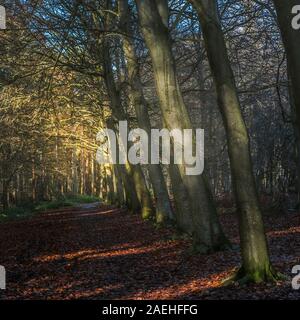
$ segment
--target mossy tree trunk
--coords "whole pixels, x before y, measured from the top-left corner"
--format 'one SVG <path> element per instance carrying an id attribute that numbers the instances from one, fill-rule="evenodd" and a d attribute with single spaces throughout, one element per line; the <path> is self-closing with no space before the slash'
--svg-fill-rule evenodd
<path id="1" fill-rule="evenodd" d="M 147 46 L 150 52 L 153 68 L 156 87 L 164 122 L 169 130 L 178 129 L 191 129 L 192 125 L 185 105 L 183 100 L 176 73 L 175 62 L 173 58 L 166 17 L 167 5 L 167 1 L 136 0 L 141 28 Z M 191 221 L 195 249 L 200 252 L 205 253 L 217 250 L 224 246 L 227 242 L 221 229 L 217 216 L 216 208 L 214 204 L 210 190 L 204 180 L 203 176 L 192 176 L 186 175 L 186 170 L 187 166 L 184 164 L 171 166 L 171 176 L 174 195 L 176 202 L 177 216 Z"/>
<path id="2" fill-rule="evenodd" d="M 246 281 L 252 281 L 257 282 L 269 280 L 274 280 L 275 275 L 270 263 L 266 238 L 263 223 L 252 167 L 248 132 L 242 114 L 233 73 L 231 67 L 223 34 L 219 19 L 217 5 L 215 0 L 190 0 L 199 16 L 211 70 L 214 78 L 218 99 L 218 103 L 226 131 L 232 178 L 239 219 L 239 226 L 241 245 L 242 263 L 242 267 L 238 273 L 237 278 L 241 278 Z"/>
<path id="3" fill-rule="evenodd" d="M 117 194 L 116 199 L 119 206 L 122 207 L 126 204 L 125 201 L 125 195 L 124 188 L 120 173 L 119 169 L 117 165 L 113 165 L 112 167 L 113 173 L 114 188 L 115 188 Z"/>
<path id="4" fill-rule="evenodd" d="M 296 163 L 297 173 L 298 206 L 299 206 L 300 196 L 300 146 L 300 93 L 300 52 L 300 30 L 294 30 L 291 23 L 294 16 L 291 11 L 293 7 L 300 4 L 299 0 L 273 0 L 276 9 L 279 28 L 280 28 L 283 42 L 286 52 L 290 87 L 289 88 L 290 100 L 293 116 L 292 120 L 295 134 Z"/>
<path id="5" fill-rule="evenodd" d="M 104 78 L 108 94 L 110 98 L 112 114 L 114 119 L 121 121 L 128 120 L 126 115 L 124 111 L 119 91 L 117 90 L 112 69 L 112 62 L 111 60 L 109 46 L 103 43 L 103 64 Z M 123 168 L 131 178 L 133 180 L 134 186 L 138 199 L 140 203 L 141 210 L 141 214 L 144 219 L 147 219 L 153 216 L 154 210 L 151 196 L 146 184 L 145 178 L 140 165 L 133 165 L 128 162 L 123 167 Z M 126 180 L 122 182 L 127 183 Z M 123 173 L 123 177 L 125 178 Z M 130 193 L 132 192 L 128 190 Z"/>
<path id="6" fill-rule="evenodd" d="M 123 33 L 123 49 L 126 60 L 126 65 L 128 70 L 129 96 L 130 102 L 134 107 L 139 127 L 147 132 L 149 137 L 151 136 L 151 124 L 148 112 L 148 105 L 144 96 L 139 70 L 139 66 L 135 52 L 135 47 L 132 38 L 131 17 L 127 1 L 119 0 L 118 2 L 120 22 L 121 29 Z M 150 180 L 153 188 L 156 205 L 156 223 L 163 224 L 169 220 L 173 219 L 173 215 L 168 192 L 162 169 L 160 164 L 150 164 L 146 167 L 148 168 Z M 151 142 L 149 138 L 148 149 L 150 150 L 151 146 Z"/>

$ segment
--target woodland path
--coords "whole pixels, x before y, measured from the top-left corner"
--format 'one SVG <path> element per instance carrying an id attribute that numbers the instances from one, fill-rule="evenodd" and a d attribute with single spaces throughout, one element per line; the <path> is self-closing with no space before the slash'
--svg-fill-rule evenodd
<path id="1" fill-rule="evenodd" d="M 0 264 L 7 268 L 7 291 L 0 291 L 0 298 L 13 299 L 193 299 L 300 299 L 300 293 L 291 289 L 290 281 L 279 283 L 275 286 L 255 285 L 248 287 L 238 287 L 220 288 L 220 281 L 229 275 L 233 268 L 239 264 L 239 253 L 235 251 L 221 252 L 205 256 L 187 254 L 190 244 L 188 240 L 173 240 L 171 230 L 157 230 L 150 222 L 144 221 L 138 216 L 131 215 L 124 210 L 94 204 L 78 207 L 52 211 L 38 215 L 29 219 L 0 223 Z M 290 214 L 288 218 L 284 217 L 268 218 L 266 222 L 272 260 L 276 268 L 291 276 L 292 265 L 300 264 L 300 214 Z M 233 243 L 238 244 L 237 230 L 234 215 L 222 215 L 222 222 Z M 268 228 L 273 224 L 272 231 Z"/>

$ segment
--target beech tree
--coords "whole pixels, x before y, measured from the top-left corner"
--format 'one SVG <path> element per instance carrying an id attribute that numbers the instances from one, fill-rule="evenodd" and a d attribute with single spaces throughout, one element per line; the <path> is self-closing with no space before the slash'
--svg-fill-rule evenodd
<path id="1" fill-rule="evenodd" d="M 176 129 L 187 129 L 192 128 L 192 126 L 181 92 L 177 78 L 173 55 L 172 54 L 170 37 L 168 31 L 168 7 L 167 2 L 163 1 L 138 0 L 137 3 L 140 23 L 146 44 L 149 49 L 152 62 L 156 88 L 165 124 L 169 130 Z M 224 247 L 227 243 L 218 220 L 216 209 L 210 189 L 207 182 L 203 176 L 187 176 L 185 172 L 187 165 L 173 165 L 171 168 L 172 185 L 175 198 L 178 225 L 186 231 L 193 233 L 196 251 L 205 252 L 210 252 Z"/>
<path id="2" fill-rule="evenodd" d="M 33 1 L 7 1 L 7 30 L 0 32 L 0 175 L 1 211 L 8 212 L 10 208 L 43 202 L 58 201 L 69 196 L 95 196 L 103 203 L 126 209 L 163 227 L 168 227 L 185 238 L 192 239 L 195 251 L 206 254 L 230 247 L 220 222 L 229 215 L 237 213 L 241 246 L 242 266 L 232 280 L 247 282 L 275 281 L 281 277 L 273 268 L 270 261 L 262 214 L 285 214 L 298 211 L 300 192 L 300 160 L 299 43 L 299 30 L 292 29 L 293 7 L 300 2 L 295 0 L 279 1 L 148 0 L 124 1 L 102 0 L 98 1 L 50 0 L 45 2 Z M 96 140 L 97 133 L 106 128 L 118 131 L 118 122 L 124 120 L 128 122 L 130 129 L 138 127 L 145 130 L 150 137 L 151 129 L 190 129 L 203 128 L 205 132 L 205 169 L 202 175 L 190 176 L 185 173 L 192 167 L 187 163 L 172 164 L 98 164 L 95 157 L 98 148 L 108 155 L 110 151 L 105 142 Z M 195 150 L 196 140 L 194 135 L 192 143 Z M 151 140 L 147 145 L 150 152 Z"/>
<path id="3" fill-rule="evenodd" d="M 239 218 L 239 225 L 241 244 L 242 262 L 242 266 L 234 279 L 241 279 L 241 281 L 252 281 L 257 282 L 275 280 L 278 276 L 271 266 L 269 258 L 267 243 L 265 235 L 258 197 L 253 174 L 249 136 L 247 130 L 241 111 L 240 104 L 233 73 L 231 68 L 223 33 L 219 19 L 219 15 L 216 1 L 200 0 L 192 0 L 191 2 L 195 8 L 198 14 L 202 28 L 208 57 L 214 80 L 218 97 L 218 103 L 223 120 L 227 136 L 228 150 L 230 161 L 233 183 Z"/>
<path id="4" fill-rule="evenodd" d="M 134 106 L 139 127 L 147 132 L 149 137 L 151 134 L 151 124 L 148 112 L 148 104 L 144 96 L 139 69 L 139 66 L 135 52 L 135 46 L 131 36 L 133 32 L 131 25 L 132 24 L 131 17 L 127 1 L 123 1 L 119 0 L 118 3 L 119 10 L 120 28 L 124 35 L 123 40 L 123 48 L 125 57 L 127 62 L 129 89 L 129 98 L 132 105 Z M 156 222 L 163 225 L 167 220 L 173 220 L 173 214 L 168 193 L 161 166 L 158 164 L 150 164 L 148 167 L 151 183 L 153 187 L 156 204 Z M 151 142 L 149 139 L 148 149 L 151 150 Z"/>

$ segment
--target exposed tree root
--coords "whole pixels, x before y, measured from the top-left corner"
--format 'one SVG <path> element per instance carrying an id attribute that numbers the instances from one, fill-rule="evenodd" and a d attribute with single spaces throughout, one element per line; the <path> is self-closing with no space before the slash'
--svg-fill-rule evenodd
<path id="1" fill-rule="evenodd" d="M 278 272 L 276 272 L 271 266 L 261 271 L 251 272 L 246 272 L 244 268 L 242 267 L 235 272 L 232 276 L 224 280 L 223 279 L 222 285 L 224 286 L 228 286 L 237 283 L 240 285 L 245 285 L 251 283 L 275 283 L 282 280 L 286 280 L 287 278 L 286 276 Z"/>
<path id="2" fill-rule="evenodd" d="M 154 218 L 154 215 L 151 209 L 152 208 L 146 208 L 146 207 L 142 209 L 142 211 L 141 215 L 143 220 L 150 220 Z"/>

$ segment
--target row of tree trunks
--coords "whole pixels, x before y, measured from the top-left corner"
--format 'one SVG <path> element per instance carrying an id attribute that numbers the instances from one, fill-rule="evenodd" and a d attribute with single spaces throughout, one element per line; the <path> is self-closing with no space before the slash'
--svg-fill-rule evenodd
<path id="1" fill-rule="evenodd" d="M 135 110 L 139 127 L 147 132 L 149 137 L 151 133 L 151 125 L 146 101 L 144 97 L 139 70 L 139 66 L 135 52 L 135 47 L 131 35 L 133 31 L 131 28 L 131 16 L 129 10 L 127 1 L 118 0 L 119 9 L 120 25 L 124 35 L 123 40 L 123 45 L 124 55 L 126 59 L 128 72 L 129 94 L 130 103 L 132 104 Z M 147 167 L 151 183 L 153 188 L 156 206 L 156 222 L 159 224 L 163 224 L 169 220 L 173 220 L 173 215 L 168 192 L 161 166 L 158 164 L 149 164 Z M 148 144 L 148 150 L 151 150 L 151 142 L 149 139 Z"/>
<path id="2" fill-rule="evenodd" d="M 126 180 L 131 180 L 130 185 L 135 189 L 136 195 L 140 205 L 141 210 L 141 214 L 144 219 L 148 219 L 153 216 L 154 210 L 150 193 L 147 187 L 144 175 L 140 166 L 138 165 L 133 165 L 128 162 L 123 167 L 123 172 L 122 176 L 124 185 L 128 184 Z M 104 79 L 109 97 L 110 98 L 111 108 L 113 118 L 117 121 L 124 121 L 128 119 L 124 111 L 119 91 L 117 90 L 112 69 L 112 62 L 110 54 L 110 49 L 109 45 L 105 39 L 102 44 L 103 51 L 102 60 L 104 72 Z M 132 194 L 133 190 L 129 190 L 127 195 Z M 131 203 L 135 203 L 135 199 L 130 199 Z M 136 206 L 134 206 L 134 211 L 136 211 Z"/>
<path id="3" fill-rule="evenodd" d="M 167 26 L 167 1 L 136 0 L 141 28 L 147 46 L 150 52 L 153 68 L 156 87 L 164 122 L 169 130 L 178 129 L 191 129 L 192 125 L 188 113 L 187 109 L 184 103 L 177 79 L 174 59 L 172 54 L 171 43 Z M 191 220 L 186 224 L 179 226 L 185 228 L 187 224 L 193 230 L 184 230 L 188 232 L 192 231 L 195 249 L 200 252 L 205 253 L 214 251 L 224 247 L 228 243 L 221 229 L 217 216 L 216 208 L 209 188 L 203 176 L 198 176 L 186 175 L 187 164 L 181 165 L 174 165 L 170 171 L 177 213 L 178 223 L 182 220 Z"/>

